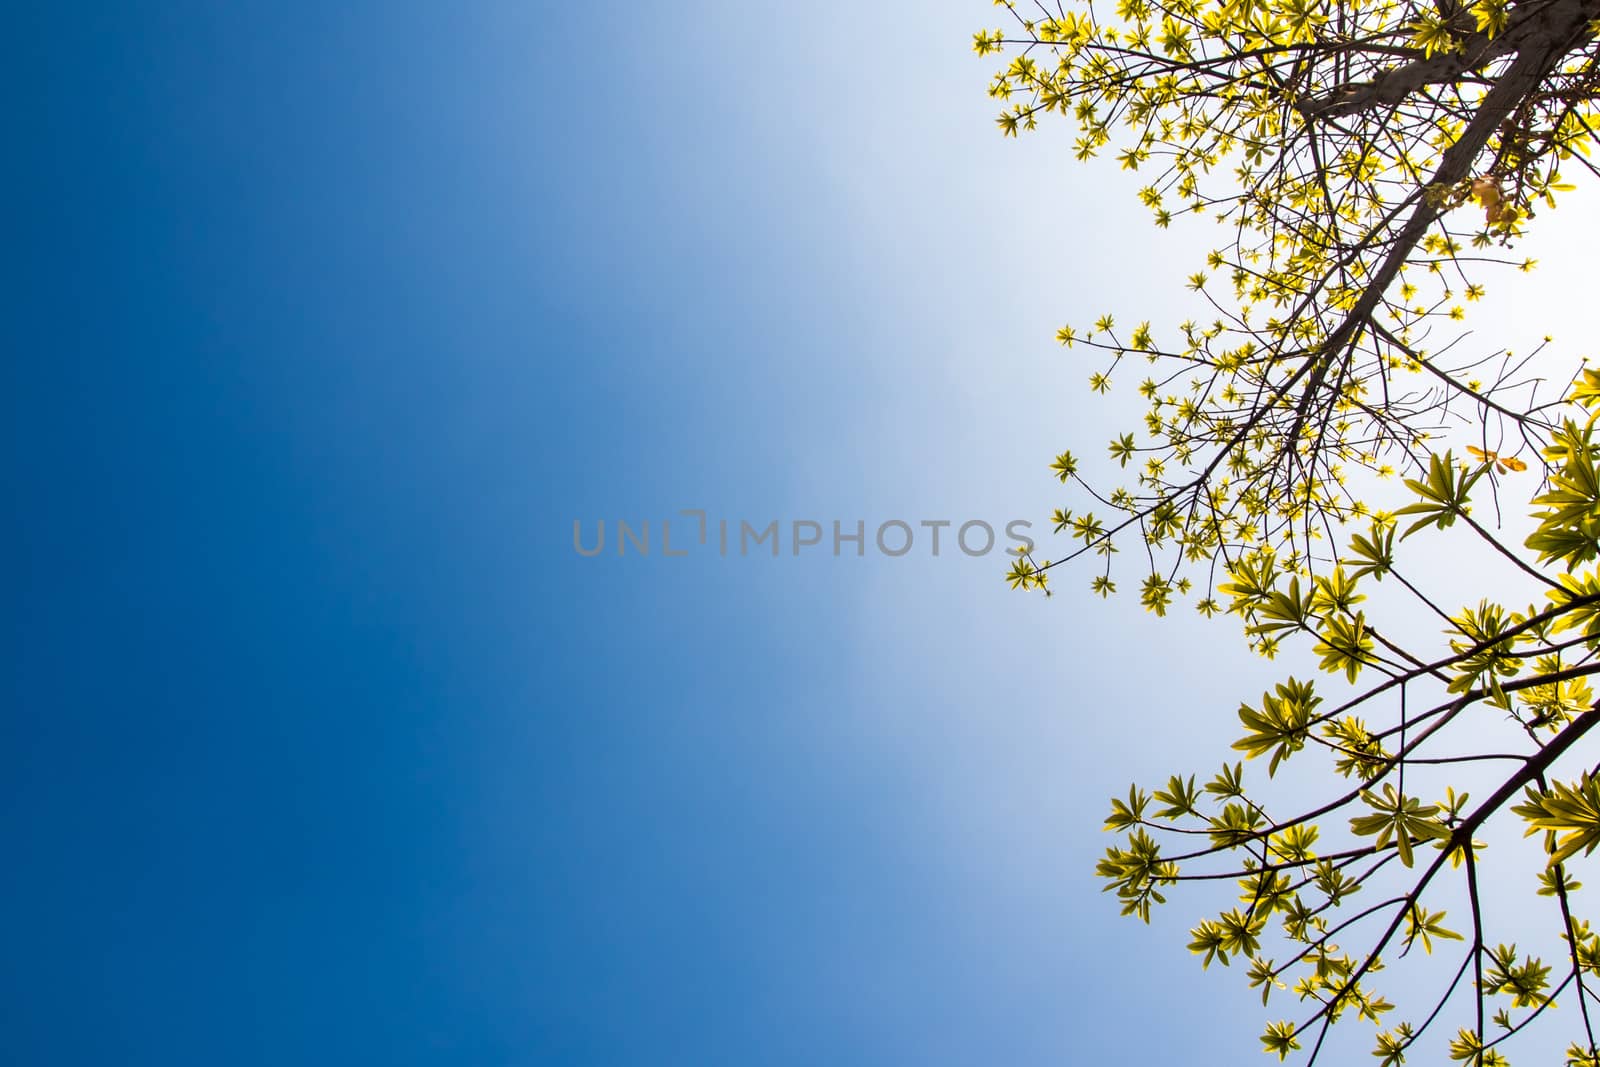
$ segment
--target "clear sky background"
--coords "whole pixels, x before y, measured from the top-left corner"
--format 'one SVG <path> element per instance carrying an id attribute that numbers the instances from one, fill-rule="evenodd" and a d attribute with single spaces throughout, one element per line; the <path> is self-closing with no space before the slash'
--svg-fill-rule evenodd
<path id="1" fill-rule="evenodd" d="M 1231 624 L 1145 618 L 1132 601 L 1101 604 L 1070 574 L 1050 601 L 1006 591 L 1002 556 L 793 557 L 579 558 L 571 523 L 658 522 L 690 507 L 736 521 L 1035 520 L 1062 502 L 1045 466 L 1065 446 L 1095 452 L 1113 424 L 1081 387 L 1089 368 L 1052 344 L 1055 327 L 1112 310 L 1129 321 L 1194 268 L 1210 232 L 1157 233 L 1113 169 L 1071 166 L 1064 130 L 1003 142 L 969 36 L 996 16 L 989 4 L 630 5 L 174 3 L 41 5 L 13 19 L 3 451 L 8 524 L 0 804 L 8 861 L 0 886 L 6 1062 L 30 1065 L 1030 1064 L 1254 1061 L 1261 1010 L 1236 974 L 1202 974 L 1180 937 L 1199 909 L 1180 906 L 1150 929 L 1120 918 L 1091 875 L 1106 796 L 1140 780 L 1219 763 L 1237 703 L 1269 670 L 1248 660 Z"/>

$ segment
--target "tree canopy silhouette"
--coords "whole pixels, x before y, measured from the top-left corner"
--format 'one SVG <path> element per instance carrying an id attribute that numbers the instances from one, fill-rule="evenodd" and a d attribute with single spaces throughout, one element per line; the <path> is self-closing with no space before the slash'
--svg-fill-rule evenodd
<path id="1" fill-rule="evenodd" d="M 1112 315 L 1059 330 L 1061 343 L 1092 353 L 1091 390 L 1137 374 L 1143 423 L 1113 438 L 1102 461 L 1062 452 L 1051 469 L 1076 495 L 1052 517 L 1071 545 L 1058 559 L 1019 558 L 1008 577 L 1014 587 L 1046 590 L 1055 568 L 1085 556 L 1094 592 L 1111 595 L 1130 556 L 1144 606 L 1162 615 L 1185 598 L 1203 613 L 1237 615 L 1252 647 L 1268 656 L 1306 641 L 1317 667 L 1241 704 L 1233 760 L 1207 780 L 1185 773 L 1113 801 L 1106 827 L 1120 836 L 1098 867 L 1126 913 L 1146 918 L 1179 884 L 1236 885 L 1238 899 L 1194 927 L 1188 947 L 1206 963 L 1240 964 L 1265 1003 L 1290 1005 L 1261 1035 L 1267 1051 L 1317 1060 L 1335 1022 L 1355 1016 L 1376 1025 L 1374 1056 L 1389 1067 L 1429 1040 L 1459 1063 L 1504 1064 L 1514 1038 L 1560 1003 L 1567 1063 L 1599 1067 L 1600 934 L 1591 929 L 1574 871 L 1600 843 L 1600 752 L 1583 738 L 1600 717 L 1587 677 L 1600 671 L 1600 375 L 1540 343 L 1523 352 L 1473 350 L 1461 324 L 1498 264 L 1533 270 L 1513 249 L 1583 171 L 1600 129 L 1600 0 L 1120 0 L 1114 5 L 1001 2 L 1013 25 L 975 34 L 975 51 L 1006 62 L 991 85 L 1008 136 L 1061 120 L 1074 128 L 1078 159 L 1114 154 L 1161 228 L 1187 215 L 1213 215 L 1226 238 L 1188 282 L 1205 314 L 1170 328 L 1118 326 Z M 1480 562 L 1441 583 L 1414 550 L 1494 562 L 1520 591 L 1509 605 L 1485 597 Z M 1383 972 L 1417 948 L 1450 961 L 1404 981 L 1405 1005 L 1390 1002 Z M 1321 802 L 1281 811 L 1271 786 L 1291 758 L 1297 784 L 1319 783 Z M 1549 913 L 1549 943 L 1531 952 L 1499 939 L 1538 906 Z M 1528 909 L 1496 914 L 1483 891 L 1488 876 L 1527 887 Z M 1481 511 L 1526 489 L 1529 529 L 1517 534 Z"/>

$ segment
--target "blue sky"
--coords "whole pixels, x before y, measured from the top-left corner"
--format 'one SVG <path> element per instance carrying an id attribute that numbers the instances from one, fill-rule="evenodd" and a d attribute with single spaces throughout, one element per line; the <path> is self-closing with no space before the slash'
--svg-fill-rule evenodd
<path id="1" fill-rule="evenodd" d="M 9 1061 L 27 1065 L 373 1063 L 397 1065 L 1216 1062 L 1257 1055 L 1258 1009 L 1233 977 L 1202 976 L 1177 939 L 1188 909 L 1148 930 L 1120 919 L 1091 877 L 1105 798 L 1131 781 L 1213 763 L 1241 684 L 1259 674 L 1226 625 L 1145 619 L 1133 603 L 1094 603 L 1072 582 L 1050 601 L 1007 593 L 1001 557 L 881 558 L 578 557 L 572 522 L 669 520 L 688 507 L 737 521 L 1036 520 L 1057 505 L 1048 458 L 1109 428 L 1050 335 L 1061 322 L 1136 302 L 1184 273 L 1202 238 L 1156 234 L 1112 173 L 1069 168 L 1063 136 L 1001 141 L 969 34 L 994 18 L 989 5 L 816 4 L 767 12 L 716 2 L 585 11 L 574 5 L 398 3 L 44 6 L 21 19 L 13 225 L 15 312 L 6 323 L 4 471 L 12 512 L 0 815 L 13 862 L 1 884 Z"/>

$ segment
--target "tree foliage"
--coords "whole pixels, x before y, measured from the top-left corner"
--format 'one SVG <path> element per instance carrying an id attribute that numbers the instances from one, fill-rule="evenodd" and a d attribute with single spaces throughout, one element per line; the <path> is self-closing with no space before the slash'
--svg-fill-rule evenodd
<path id="1" fill-rule="evenodd" d="M 1137 194 L 1162 228 L 1185 215 L 1213 215 L 1226 238 L 1189 281 L 1206 313 L 1172 328 L 1120 327 L 1111 314 L 1059 330 L 1060 342 L 1091 355 L 1093 392 L 1138 374 L 1143 423 L 1114 437 L 1098 464 L 1064 451 L 1050 468 L 1076 495 L 1053 518 L 1073 546 L 1058 560 L 1019 559 L 1008 577 L 1017 588 L 1045 589 L 1055 567 L 1086 556 L 1095 593 L 1116 592 L 1121 558 L 1132 556 L 1142 604 L 1161 615 L 1185 597 L 1202 613 L 1237 616 L 1252 647 L 1268 657 L 1298 643 L 1316 665 L 1240 705 L 1232 757 L 1210 778 L 1184 773 L 1114 800 L 1105 827 L 1119 836 L 1097 868 L 1127 914 L 1145 918 L 1180 885 L 1236 884 L 1238 900 L 1193 928 L 1189 947 L 1203 962 L 1240 967 L 1264 1003 L 1289 1005 L 1261 1036 L 1266 1051 L 1316 1060 L 1335 1021 L 1366 1019 L 1378 1062 L 1504 1063 L 1516 1036 L 1540 1019 L 1566 1028 L 1567 1063 L 1599 1067 L 1600 934 L 1590 928 L 1576 875 L 1600 842 L 1600 762 L 1586 735 L 1599 718 L 1589 676 L 1600 672 L 1600 372 L 1553 372 L 1556 352 L 1471 351 L 1461 323 L 1496 264 L 1533 269 L 1512 250 L 1589 162 L 1600 125 L 1600 0 L 1133 0 L 1065 5 L 1000 1 L 1012 24 L 975 34 L 975 50 L 1004 62 L 990 88 L 1008 136 L 1060 120 L 1070 126 L 1078 159 L 1112 156 L 1141 183 Z M 1516 882 L 1550 916 L 1550 940 L 1538 956 L 1498 936 L 1525 916 L 1497 914 L 1485 903 L 1488 876 Z M 1329 787 L 1308 810 L 1280 810 L 1268 787 L 1292 760 L 1300 782 L 1306 752 L 1320 753 Z M 1426 558 L 1491 558 L 1520 589 L 1509 604 L 1487 598 L 1476 568 L 1440 585 Z M 1414 951 L 1448 957 L 1435 982 L 1385 989 L 1385 968 Z M 1531 533 L 1513 535 L 1485 513 L 1525 489 Z M 1507 828 L 1525 831 L 1538 852 L 1494 836 Z"/>

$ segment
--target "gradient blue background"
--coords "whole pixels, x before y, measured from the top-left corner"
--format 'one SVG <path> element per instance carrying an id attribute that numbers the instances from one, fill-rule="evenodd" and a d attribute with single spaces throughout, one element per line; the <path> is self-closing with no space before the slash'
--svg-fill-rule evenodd
<path id="1" fill-rule="evenodd" d="M 170 3 L 39 7 L 13 16 L 3 468 L 8 505 L 0 802 L 7 862 L 0 886 L 2 1060 L 20 1065 L 573 1064 L 1233 1063 L 1256 1055 L 1259 1006 L 1234 976 L 1203 978 L 1179 946 L 1187 907 L 1148 930 L 1120 919 L 1091 876 L 1105 797 L 1132 780 L 1215 762 L 1217 721 L 1251 671 L 1230 632 L 1089 601 L 1075 577 L 1050 601 L 1007 593 L 1002 558 L 578 558 L 571 522 L 658 521 L 688 507 L 736 520 L 1041 519 L 1058 501 L 1044 464 L 1064 446 L 1104 436 L 1078 389 L 1085 371 L 1049 344 L 1054 328 L 1182 277 L 1194 246 L 1154 234 L 1126 188 L 1068 167 L 1065 135 L 1003 143 L 969 34 L 995 17 L 988 4 L 634 5 Z"/>

